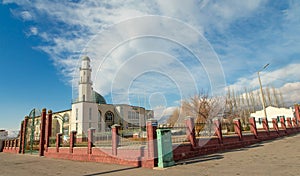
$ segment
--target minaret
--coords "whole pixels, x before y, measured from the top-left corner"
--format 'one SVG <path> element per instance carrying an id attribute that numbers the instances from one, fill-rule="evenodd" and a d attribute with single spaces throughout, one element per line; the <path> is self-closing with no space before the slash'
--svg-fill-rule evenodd
<path id="1" fill-rule="evenodd" d="M 86 56 L 82 57 L 82 58 L 80 70 L 79 90 L 78 93 L 79 91 L 78 101 L 81 102 L 91 102 L 92 100 L 92 94 L 93 90 L 92 89 L 91 72 L 92 71 L 90 67 L 90 61 L 89 57 Z"/>

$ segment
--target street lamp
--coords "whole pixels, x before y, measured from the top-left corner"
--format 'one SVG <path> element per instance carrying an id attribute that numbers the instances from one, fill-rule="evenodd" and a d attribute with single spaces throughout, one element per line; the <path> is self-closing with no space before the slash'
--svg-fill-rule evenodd
<path id="1" fill-rule="evenodd" d="M 261 82 L 260 75 L 259 73 L 263 70 L 269 66 L 269 63 L 265 65 L 262 69 L 257 72 L 258 76 L 259 83 L 260 85 L 261 99 L 264 112 L 265 117 L 267 120 L 267 116 L 265 104 L 265 100 L 264 96 Z"/>

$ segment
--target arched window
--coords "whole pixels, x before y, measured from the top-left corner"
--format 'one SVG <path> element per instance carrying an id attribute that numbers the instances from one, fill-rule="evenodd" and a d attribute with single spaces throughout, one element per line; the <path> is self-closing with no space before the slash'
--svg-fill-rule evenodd
<path id="1" fill-rule="evenodd" d="M 64 118 L 64 122 L 67 123 L 69 123 L 69 114 L 65 113 L 63 117 Z"/>
<path id="2" fill-rule="evenodd" d="M 105 114 L 105 121 L 113 121 L 114 115 L 111 111 L 107 111 Z"/>
<path id="3" fill-rule="evenodd" d="M 98 111 L 98 124 L 97 122 L 98 126 L 98 132 L 102 131 L 101 130 L 101 123 L 102 119 L 101 121 L 102 116 L 101 118 L 102 114 L 101 111 Z"/>
<path id="4" fill-rule="evenodd" d="M 101 111 L 98 111 L 98 123 L 101 123 L 101 118 L 102 114 Z"/>

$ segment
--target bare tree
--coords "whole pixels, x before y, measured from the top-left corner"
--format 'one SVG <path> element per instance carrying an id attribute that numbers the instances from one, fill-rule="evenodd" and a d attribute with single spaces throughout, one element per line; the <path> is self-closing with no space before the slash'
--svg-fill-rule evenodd
<path id="1" fill-rule="evenodd" d="M 173 112 L 171 116 L 167 119 L 167 123 L 171 125 L 172 126 L 174 126 L 177 121 L 178 121 L 180 114 L 180 109 L 178 108 L 176 108 Z"/>
<path id="2" fill-rule="evenodd" d="M 277 94 L 275 87 L 272 87 L 273 96 L 274 102 L 274 106 L 279 107 L 279 102 Z"/>
<path id="3" fill-rule="evenodd" d="M 265 88 L 266 96 L 267 96 L 268 104 L 266 101 L 266 106 L 269 106 L 267 105 L 272 106 L 273 106 L 273 102 L 272 102 L 270 90 L 268 86 Z"/>

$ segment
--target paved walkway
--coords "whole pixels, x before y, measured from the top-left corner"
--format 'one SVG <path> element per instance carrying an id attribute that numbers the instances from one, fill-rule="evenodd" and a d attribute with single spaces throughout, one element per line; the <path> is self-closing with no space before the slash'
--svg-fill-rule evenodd
<path id="1" fill-rule="evenodd" d="M 205 175 L 209 176 L 214 175 L 273 175 L 271 176 L 278 175 L 300 175 L 300 134 L 297 135 L 283 138 L 278 140 L 270 141 L 258 144 L 245 148 L 199 157 L 194 159 L 179 163 L 175 166 L 162 170 L 139 168 L 110 164 L 83 162 L 53 159 L 28 155 L 19 155 L 0 153 L 0 176 L 21 175 L 25 176 L 40 175 L 44 176 L 53 175 L 72 175 L 76 176 L 107 175 L 115 175 L 130 176 L 134 175 L 153 176 L 157 175 L 158 176 L 169 175 L 173 176 L 190 175 Z"/>

